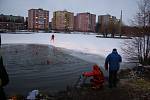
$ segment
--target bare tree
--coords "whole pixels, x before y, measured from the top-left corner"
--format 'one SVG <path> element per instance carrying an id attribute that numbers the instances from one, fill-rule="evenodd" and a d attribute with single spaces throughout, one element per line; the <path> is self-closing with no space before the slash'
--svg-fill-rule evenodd
<path id="1" fill-rule="evenodd" d="M 135 27 L 137 27 L 137 30 L 132 32 L 135 34 L 137 35 L 131 40 L 129 41 L 126 41 L 125 46 L 124 44 L 123 50 L 127 59 L 131 61 L 137 62 L 137 61 L 142 64 L 145 65 L 150 65 L 150 0 L 140 0 L 138 3 L 138 8 L 139 6 L 138 10 L 139 10 L 135 17 L 134 17 L 133 21 L 132 21 Z"/>

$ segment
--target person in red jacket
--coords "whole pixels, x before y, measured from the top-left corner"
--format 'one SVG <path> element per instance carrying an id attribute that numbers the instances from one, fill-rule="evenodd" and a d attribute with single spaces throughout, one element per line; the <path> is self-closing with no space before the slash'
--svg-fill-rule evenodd
<path id="1" fill-rule="evenodd" d="M 93 67 L 93 70 L 90 72 L 85 72 L 84 71 L 83 76 L 88 77 L 94 76 L 92 77 L 94 78 L 90 80 L 91 84 L 92 84 L 93 88 L 99 88 L 103 87 L 104 80 L 104 76 L 102 71 L 101 70 L 98 65 L 95 64 Z"/>

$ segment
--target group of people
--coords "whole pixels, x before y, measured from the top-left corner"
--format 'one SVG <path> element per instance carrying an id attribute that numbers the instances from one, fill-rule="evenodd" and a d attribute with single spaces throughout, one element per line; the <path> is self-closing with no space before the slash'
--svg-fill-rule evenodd
<path id="1" fill-rule="evenodd" d="M 120 55 L 118 54 L 117 49 L 113 49 L 112 52 L 113 53 L 111 53 L 106 57 L 105 62 L 105 70 L 108 71 L 109 71 L 109 88 L 116 87 L 117 85 L 117 79 L 118 81 L 117 77 L 117 73 L 120 67 L 120 62 L 122 62 L 122 59 Z M 88 77 L 94 76 L 92 77 L 94 78 L 90 80 L 90 81 L 93 86 L 93 88 L 97 88 L 102 87 L 105 79 L 103 73 L 100 68 L 96 63 L 94 66 L 93 64 L 93 70 L 90 72 L 85 72 L 84 71 L 83 76 Z M 54 39 L 55 37 L 53 33 L 51 36 L 51 40 L 54 44 Z"/>
<path id="2" fill-rule="evenodd" d="M 110 88 L 118 86 L 117 85 L 117 73 L 120 67 L 120 62 L 122 62 L 122 60 L 121 56 L 117 53 L 117 49 L 113 49 L 112 53 L 111 53 L 106 57 L 105 64 L 105 70 L 108 71 L 109 71 L 109 86 Z M 83 75 L 85 77 L 91 77 L 92 75 L 93 79 L 90 80 L 91 84 L 92 84 L 93 88 L 99 88 L 103 87 L 103 86 L 105 79 L 102 71 L 98 65 L 96 63 L 93 67 L 93 70 L 90 72 L 84 72 Z M 1 50 L 0 53 L 0 100 L 6 100 L 6 98 L 5 94 L 3 90 L 3 87 L 8 84 L 9 80 L 8 74 L 7 73 L 3 64 L 3 58 L 2 60 Z M 51 39 L 54 43 L 54 33 L 51 37 Z M 1 36 L 0 38 L 0 46 L 1 44 Z"/>
<path id="3" fill-rule="evenodd" d="M 117 49 L 113 49 L 112 53 L 107 56 L 105 62 L 105 70 L 108 71 L 109 71 L 109 88 L 116 87 L 117 87 L 117 79 L 118 81 L 117 77 L 117 73 L 120 67 L 120 62 L 122 62 L 122 59 L 120 55 L 118 54 Z M 92 87 L 97 89 L 98 88 L 104 87 L 103 86 L 105 79 L 103 73 L 98 65 L 97 64 L 93 66 L 93 70 L 90 72 L 85 72 L 84 71 L 83 76 L 87 77 L 91 77 L 92 75 L 93 79 L 90 80 Z"/>

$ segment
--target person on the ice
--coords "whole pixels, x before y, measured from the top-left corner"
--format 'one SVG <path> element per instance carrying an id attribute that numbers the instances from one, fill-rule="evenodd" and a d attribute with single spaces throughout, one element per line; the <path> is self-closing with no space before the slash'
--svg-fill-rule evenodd
<path id="1" fill-rule="evenodd" d="M 54 43 L 54 38 L 55 38 L 54 34 L 52 34 L 51 38 L 51 42 L 52 40 Z"/>
<path id="2" fill-rule="evenodd" d="M 94 76 L 92 77 L 94 78 L 90 80 L 91 84 L 92 84 L 93 88 L 99 88 L 103 87 L 104 80 L 104 76 L 103 73 L 97 64 L 96 63 L 93 67 L 93 70 L 90 72 L 85 72 L 84 71 L 83 76 L 88 77 Z"/>

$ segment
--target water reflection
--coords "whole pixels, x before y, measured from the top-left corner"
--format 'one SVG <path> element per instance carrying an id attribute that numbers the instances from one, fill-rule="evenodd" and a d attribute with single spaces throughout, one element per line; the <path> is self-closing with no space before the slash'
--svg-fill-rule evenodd
<path id="1" fill-rule="evenodd" d="M 42 91 L 49 92 L 60 90 L 64 90 L 67 85 L 73 85 L 76 81 L 78 77 L 82 72 L 91 70 L 91 67 L 93 64 L 80 59 L 74 57 L 63 52 L 59 49 L 52 46 L 43 45 L 39 45 L 29 44 L 31 45 L 24 44 L 8 45 L 4 44 L 6 45 L 2 45 L 2 53 L 4 60 L 4 64 L 6 65 L 6 69 L 8 72 L 10 78 L 10 82 L 8 86 L 6 88 L 6 93 L 9 94 L 17 93 L 20 94 L 26 94 L 33 89 L 38 89 Z"/>

